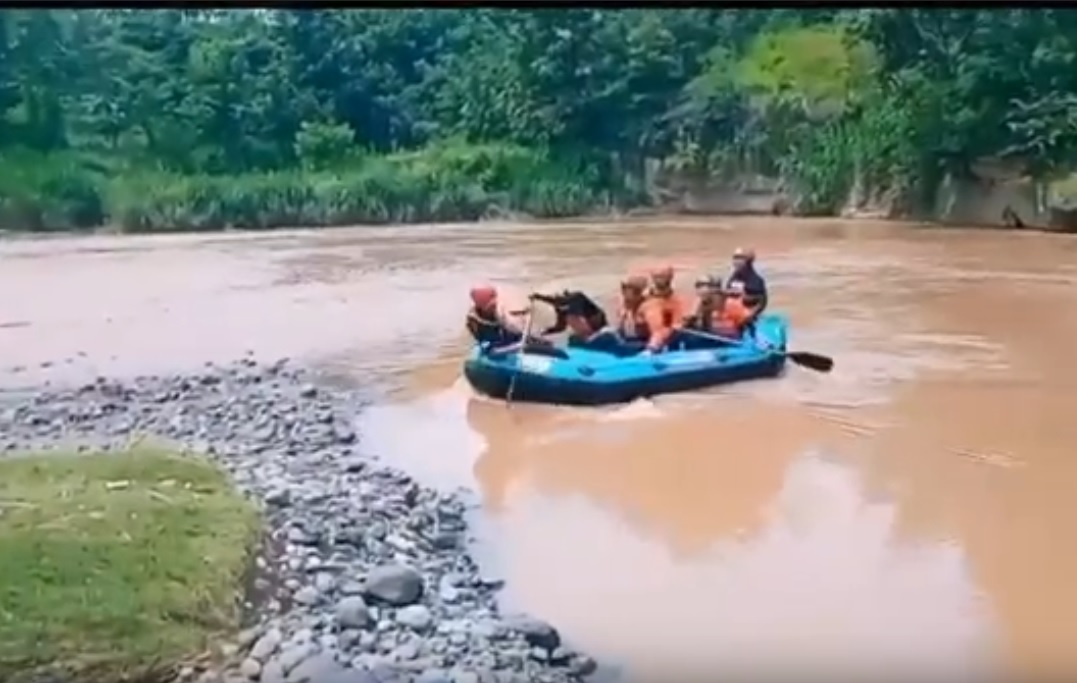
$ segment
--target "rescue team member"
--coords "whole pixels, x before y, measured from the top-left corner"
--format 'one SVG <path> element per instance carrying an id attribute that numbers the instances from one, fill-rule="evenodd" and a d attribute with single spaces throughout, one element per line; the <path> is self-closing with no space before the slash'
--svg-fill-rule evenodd
<path id="1" fill-rule="evenodd" d="M 694 309 L 685 322 L 685 327 L 714 334 L 715 325 L 721 313 L 721 307 L 724 301 L 723 291 L 720 282 L 711 277 L 707 277 L 696 281 L 696 301 Z"/>
<path id="2" fill-rule="evenodd" d="M 556 315 L 556 323 L 542 331 L 543 335 L 557 334 L 569 329 L 569 343 L 573 345 L 584 345 L 595 336 L 607 328 L 608 324 L 606 314 L 595 302 L 582 292 L 566 290 L 556 295 L 531 294 L 529 298 L 533 301 L 540 301 L 553 307 Z"/>
<path id="3" fill-rule="evenodd" d="M 651 287 L 643 306 L 643 313 L 649 334 L 643 353 L 654 353 L 663 349 L 669 342 L 677 329 L 682 328 L 688 311 L 683 299 L 673 288 L 673 267 L 664 266 L 651 271 Z"/>
<path id="4" fill-rule="evenodd" d="M 549 303 L 554 306 L 558 316 L 558 322 L 545 330 L 542 334 L 554 334 L 569 328 L 568 345 L 608 353 L 622 357 L 633 355 L 641 351 L 642 343 L 626 343 L 615 327 L 609 325 L 604 311 L 592 300 L 581 292 L 571 291 L 555 296 L 533 295 L 534 299 Z M 646 287 L 645 279 L 640 292 Z"/>
<path id="5" fill-rule="evenodd" d="M 754 249 L 738 248 L 734 251 L 732 258 L 733 267 L 724 289 L 729 290 L 734 283 L 741 283 L 743 290 L 743 303 L 748 309 L 751 315 L 750 322 L 754 322 L 766 308 L 768 303 L 768 294 L 765 279 L 759 274 L 755 268 L 756 255 Z"/>
<path id="6" fill-rule="evenodd" d="M 507 312 L 499 305 L 497 288 L 489 285 L 481 285 L 470 289 L 470 297 L 473 305 L 467 313 L 466 324 L 468 330 L 477 343 L 491 347 L 501 347 L 521 342 L 523 335 L 523 330 L 515 317 L 523 312 Z"/>
<path id="7" fill-rule="evenodd" d="M 688 327 L 718 336 L 734 339 L 739 338 L 750 318 L 750 312 L 742 302 L 743 284 L 738 281 L 733 283 L 733 287 L 728 291 L 722 289 L 720 281 L 709 278 L 697 282 L 698 301 L 695 310 L 686 323 Z"/>
<path id="8" fill-rule="evenodd" d="M 643 305 L 647 297 L 648 279 L 645 275 L 629 275 L 621 281 L 621 302 L 615 330 L 625 342 L 635 342 L 644 343 L 649 340 L 650 335 L 645 316 L 645 311 Z"/>
<path id="9" fill-rule="evenodd" d="M 741 281 L 734 281 L 728 290 L 721 292 L 722 302 L 718 324 L 715 330 L 715 334 L 726 337 L 735 338 L 740 338 L 745 329 L 754 321 L 755 317 L 750 308 L 744 304 L 745 288 Z"/>

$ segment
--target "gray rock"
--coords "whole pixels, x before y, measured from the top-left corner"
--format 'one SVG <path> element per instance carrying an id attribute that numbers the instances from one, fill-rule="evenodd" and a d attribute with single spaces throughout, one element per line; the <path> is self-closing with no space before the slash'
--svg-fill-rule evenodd
<path id="1" fill-rule="evenodd" d="M 468 637 L 465 633 L 459 632 L 449 634 L 448 639 L 448 644 L 456 648 L 463 648 L 469 641 Z"/>
<path id="2" fill-rule="evenodd" d="M 321 598 L 320 592 L 315 588 L 311 586 L 303 586 L 293 594 L 293 600 L 299 604 L 308 606 L 317 604 Z"/>
<path id="3" fill-rule="evenodd" d="M 277 649 L 283 641 L 283 634 L 279 629 L 271 628 L 257 640 L 252 647 L 249 653 L 250 657 L 260 662 L 264 663 L 269 657 L 275 653 Z"/>
<path id="4" fill-rule="evenodd" d="M 327 594 L 332 592 L 336 587 L 336 579 L 331 574 L 325 573 L 320 573 L 315 576 L 314 588 L 320 593 Z"/>
<path id="5" fill-rule="evenodd" d="M 364 628 L 372 621 L 366 604 L 362 597 L 354 595 L 345 597 L 337 603 L 335 612 L 337 620 L 341 627 L 347 629 L 359 629 Z"/>
<path id="6" fill-rule="evenodd" d="M 532 617 L 518 615 L 505 620 L 506 627 L 523 635 L 530 646 L 553 650 L 561 644 L 561 639 L 557 630 L 547 623 Z"/>
<path id="7" fill-rule="evenodd" d="M 378 643 L 378 636 L 373 632 L 365 631 L 361 633 L 358 644 L 359 651 L 367 652 L 373 652 Z"/>
<path id="8" fill-rule="evenodd" d="M 423 605 L 409 605 L 398 610 L 396 616 L 396 621 L 402 625 L 417 631 L 425 631 L 433 624 L 433 616 L 428 608 Z"/>
<path id="9" fill-rule="evenodd" d="M 346 628 L 337 635 L 337 646 L 341 649 L 349 649 L 357 645 L 361 636 L 362 632 L 355 628 Z"/>
<path id="10" fill-rule="evenodd" d="M 221 673 L 216 671 L 204 671 L 196 678 L 197 683 L 224 683 L 224 679 Z"/>
<path id="11" fill-rule="evenodd" d="M 507 629 L 504 625 L 497 621 L 492 619 L 484 619 L 473 624 L 470 631 L 476 636 L 490 640 L 495 640 L 505 637 Z"/>
<path id="12" fill-rule="evenodd" d="M 409 641 L 397 647 L 393 652 L 393 657 L 399 661 L 407 661 L 416 659 L 419 655 L 419 646 L 415 643 Z"/>
<path id="13" fill-rule="evenodd" d="M 323 653 L 312 655 L 297 665 L 288 675 L 287 683 L 365 683 L 368 679 L 364 678 L 363 673 L 348 669 L 342 666 L 331 656 Z"/>
<path id="14" fill-rule="evenodd" d="M 286 676 L 302 662 L 314 653 L 314 646 L 310 643 L 304 643 L 291 646 L 284 650 L 277 656 L 276 661 Z"/>
<path id="15" fill-rule="evenodd" d="M 274 658 L 264 664 L 260 679 L 261 683 L 286 683 L 287 676 L 278 662 Z"/>
<path id="16" fill-rule="evenodd" d="M 261 676 L 262 670 L 262 666 L 260 662 L 252 657 L 248 657 L 241 662 L 239 669 L 241 675 L 250 680 L 256 680 Z"/>
<path id="17" fill-rule="evenodd" d="M 444 576 L 439 583 L 438 596 L 442 602 L 451 604 L 460 601 L 460 591 L 453 585 L 451 581 L 447 581 Z"/>
<path id="18" fill-rule="evenodd" d="M 598 666 L 594 659 L 585 655 L 577 654 L 573 659 L 571 663 L 571 669 L 572 673 L 579 677 L 584 678 L 592 675 L 597 671 Z"/>
<path id="19" fill-rule="evenodd" d="M 374 599 L 395 606 L 403 606 L 411 604 L 419 600 L 423 592 L 423 579 L 419 572 L 409 566 L 400 564 L 390 564 L 377 567 L 367 575 L 365 585 L 365 594 Z"/>
<path id="20" fill-rule="evenodd" d="M 415 683 L 453 683 L 453 681 L 446 672 L 438 669 L 427 669 L 419 674 L 415 679 Z"/>
<path id="21" fill-rule="evenodd" d="M 349 596 L 354 595 L 360 595 L 364 592 L 364 588 L 363 584 L 356 581 L 346 581 L 340 585 L 339 592 L 343 595 Z"/>
<path id="22" fill-rule="evenodd" d="M 288 488 L 278 488 L 267 493 L 264 499 L 267 504 L 278 507 L 287 507 L 291 502 L 291 492 Z"/>
<path id="23" fill-rule="evenodd" d="M 241 650 L 249 649 L 258 639 L 263 633 L 263 629 L 256 627 L 246 629 L 240 632 L 236 638 L 235 645 Z"/>

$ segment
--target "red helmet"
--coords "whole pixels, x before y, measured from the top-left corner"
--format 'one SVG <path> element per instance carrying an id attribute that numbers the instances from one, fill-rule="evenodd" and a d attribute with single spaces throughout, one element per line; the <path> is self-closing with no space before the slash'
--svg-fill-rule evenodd
<path id="1" fill-rule="evenodd" d="M 497 299 L 497 289 L 490 285 L 483 285 L 474 287 L 470 291 L 470 298 L 477 308 L 486 308 L 493 304 Z"/>

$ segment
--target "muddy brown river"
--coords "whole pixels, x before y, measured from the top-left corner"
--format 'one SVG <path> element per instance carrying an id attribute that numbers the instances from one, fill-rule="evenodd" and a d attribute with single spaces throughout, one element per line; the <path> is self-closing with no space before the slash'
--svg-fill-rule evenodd
<path id="1" fill-rule="evenodd" d="M 335 380 L 376 386 L 386 398 L 359 419 L 370 450 L 435 484 L 476 488 L 484 503 L 481 552 L 508 582 L 506 602 L 554 622 L 580 648 L 623 667 L 626 679 L 739 671 L 879 672 L 895 665 L 930 673 L 1077 673 L 1077 431 L 1077 240 L 1061 236 L 841 221 L 776 220 L 767 218 L 445 226 L 202 236 L 68 238 L 0 243 L 0 379 L 9 387 L 95 375 L 173 371 L 251 353 L 263 359 L 286 356 L 314 363 Z M 791 318 L 791 347 L 834 355 L 837 369 L 823 376 L 790 366 L 784 377 L 604 409 L 575 409 L 504 404 L 475 397 L 460 377 L 466 288 L 487 279 L 521 293 L 573 284 L 608 300 L 622 272 L 659 259 L 676 265 L 682 287 L 704 272 L 722 272 L 737 245 L 754 245 L 772 290 L 773 307 Z"/>

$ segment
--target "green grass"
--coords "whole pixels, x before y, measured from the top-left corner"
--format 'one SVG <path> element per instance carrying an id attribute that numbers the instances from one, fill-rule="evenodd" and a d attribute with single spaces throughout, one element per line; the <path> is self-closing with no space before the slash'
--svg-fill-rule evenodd
<path id="1" fill-rule="evenodd" d="M 37 454 L 0 461 L 0 680 L 11 683 L 52 668 L 88 681 L 150 680 L 180 661 L 206 652 L 215 637 L 238 629 L 245 575 L 260 535 L 260 517 L 255 507 L 233 490 L 225 474 L 211 463 L 139 446 L 127 452 L 80 455 Z"/>

